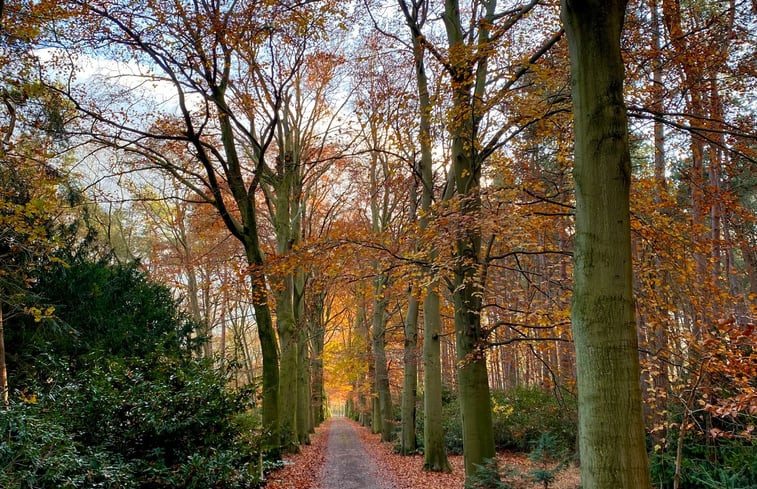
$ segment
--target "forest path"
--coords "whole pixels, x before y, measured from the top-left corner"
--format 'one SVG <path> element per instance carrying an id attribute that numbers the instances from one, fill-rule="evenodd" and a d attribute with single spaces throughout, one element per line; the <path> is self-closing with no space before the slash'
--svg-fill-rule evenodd
<path id="1" fill-rule="evenodd" d="M 342 417 L 334 417 L 329 424 L 328 440 L 326 458 L 320 474 L 317 489 L 393 489 L 397 486 L 392 483 L 390 474 L 380 472 L 377 464 L 367 451 L 360 438 L 352 421 Z"/>

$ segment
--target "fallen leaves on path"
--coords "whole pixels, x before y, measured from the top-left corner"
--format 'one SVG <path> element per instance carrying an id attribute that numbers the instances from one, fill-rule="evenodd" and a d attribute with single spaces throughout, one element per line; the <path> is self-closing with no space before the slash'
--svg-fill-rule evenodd
<path id="1" fill-rule="evenodd" d="M 462 488 L 464 484 L 464 473 L 462 456 L 450 457 L 450 463 L 453 469 L 451 473 L 428 472 L 423 470 L 423 455 L 402 456 L 393 452 L 393 447 L 391 443 L 381 443 L 379 434 L 372 434 L 368 428 L 360 426 L 356 423 L 358 433 L 364 444 L 366 450 L 374 459 L 382 472 L 393 477 L 397 489 L 433 489 Z"/>
<path id="2" fill-rule="evenodd" d="M 287 465 L 268 474 L 265 489 L 309 489 L 317 487 L 318 478 L 327 453 L 328 429 L 330 421 L 326 421 L 323 425 L 315 429 L 315 434 L 311 435 L 309 444 L 301 447 L 300 453 L 287 455 L 284 457 Z"/>
<path id="3" fill-rule="evenodd" d="M 464 465 L 462 456 L 450 456 L 449 460 L 452 467 L 452 473 L 437 473 L 423 471 L 423 455 L 403 456 L 393 452 L 393 445 L 389 443 L 381 443 L 379 434 L 372 434 L 369 429 L 353 423 L 368 455 L 378 465 L 380 473 L 385 474 L 387 486 L 397 489 L 462 489 L 464 485 Z M 291 464 L 269 474 L 265 489 L 312 489 L 317 487 L 319 475 L 325 460 L 327 449 L 329 420 L 315 431 L 317 432 L 311 437 L 311 444 L 302 447 L 301 452 L 285 457 Z M 515 468 L 522 473 L 526 473 L 534 467 L 525 454 L 506 452 L 498 454 L 499 467 L 507 466 Z M 581 486 L 578 468 L 571 467 L 557 475 L 556 480 L 550 485 L 550 489 L 575 489 Z M 541 489 L 544 485 L 537 483 L 528 484 L 520 480 L 513 486 L 522 489 Z"/>
<path id="4" fill-rule="evenodd" d="M 359 435 L 366 449 L 379 466 L 381 471 L 393 477 L 397 489 L 462 489 L 464 485 L 464 461 L 461 455 L 448 456 L 453 472 L 447 473 L 427 472 L 423 470 L 423 455 L 402 456 L 394 452 L 392 443 L 381 443 L 379 434 L 372 434 L 368 428 L 360 426 L 356 423 Z M 502 452 L 497 455 L 499 467 L 513 467 L 521 473 L 527 473 L 535 467 L 525 454 L 508 452 Z M 554 482 L 549 485 L 550 489 L 575 489 L 580 487 L 580 476 L 578 468 L 572 466 L 557 475 Z M 513 486 L 519 489 L 540 489 L 544 487 L 542 483 L 525 483 L 520 480 L 513 480 Z"/>

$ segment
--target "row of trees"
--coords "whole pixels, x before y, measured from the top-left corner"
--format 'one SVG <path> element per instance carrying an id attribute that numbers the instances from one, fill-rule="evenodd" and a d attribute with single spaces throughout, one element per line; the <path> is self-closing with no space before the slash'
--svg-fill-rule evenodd
<path id="1" fill-rule="evenodd" d="M 442 426 L 443 384 L 458 386 L 467 475 L 494 453 L 489 385 L 541 384 L 563 397 L 578 394 L 586 487 L 642 487 L 648 485 L 641 398 L 655 445 L 675 452 L 679 478 L 685 433 L 701 421 L 707 435 L 739 432 L 712 419 L 749 412 L 755 399 L 750 373 L 754 342 L 749 333 L 756 285 L 753 205 L 754 117 L 746 98 L 753 85 L 753 10 L 747 2 L 713 3 L 565 3 L 545 2 L 432 2 L 400 0 L 396 3 L 151 1 L 135 6 L 106 1 L 6 6 L 16 26 L 6 46 L 44 45 L 28 65 L 44 61 L 44 95 L 57 103 L 55 130 L 67 137 L 60 144 L 85 180 L 115 174 L 127 199 L 141 201 L 102 219 L 121 256 L 148 255 L 147 267 L 180 288 L 201 336 L 221 335 L 216 349 L 226 356 L 228 342 L 246 367 L 238 382 L 254 382 L 260 373 L 263 425 L 270 429 L 266 448 L 273 456 L 302 444 L 323 415 L 323 358 L 329 358 L 327 338 L 340 349 L 342 373 L 328 367 L 326 375 L 351 385 L 343 394 L 386 441 L 393 437 L 395 395 L 401 391 L 401 452 L 415 452 L 418 365 L 422 368 L 424 466 L 430 470 L 448 470 Z M 6 135 L 16 137 L 15 100 L 8 90 Z M 160 237 L 139 251 L 134 234 Z M 594 457 L 594 450 L 627 457 L 627 461 Z M 257 342 L 250 342 L 247 318 L 254 317 Z M 614 437 L 620 418 L 630 439 Z M 624 98 L 631 108 L 630 138 L 625 118 Z M 673 405 L 681 410 L 680 420 L 663 414 Z M 128 225 L 127 213 L 145 216 Z M 113 194 L 116 185 L 105 184 L 99 190 Z M 441 354 L 454 342 L 454 358 Z M 668 430 L 679 433 L 674 450 Z M 574 87 L 569 91 L 568 58 Z"/>

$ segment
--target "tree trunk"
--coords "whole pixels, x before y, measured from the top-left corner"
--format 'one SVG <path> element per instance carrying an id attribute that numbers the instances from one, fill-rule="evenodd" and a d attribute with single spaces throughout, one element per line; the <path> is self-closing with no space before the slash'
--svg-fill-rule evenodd
<path id="1" fill-rule="evenodd" d="M 209 318 L 203 316 L 199 304 L 199 289 L 194 266 L 189 262 L 190 257 L 185 255 L 185 273 L 187 273 L 187 296 L 189 300 L 189 305 L 190 315 L 197 325 L 199 335 L 205 338 L 203 345 L 203 356 L 206 358 L 211 358 L 213 353 L 212 348 L 212 329 L 209 325 Z"/>
<path id="2" fill-rule="evenodd" d="M 358 343 L 364 347 L 363 354 L 364 361 L 368 363 L 368 371 L 367 378 L 360 379 L 356 379 L 356 389 L 358 393 L 357 406 L 359 414 L 359 421 L 363 427 L 373 426 L 372 412 L 373 413 L 373 394 L 374 365 L 372 353 L 370 334 L 370 329 L 366 313 L 363 294 L 359 284 L 355 296 L 355 300 L 357 304 L 356 319 L 356 330 Z M 366 390 L 371 394 L 366 398 Z M 364 384 L 370 384 L 369 388 Z"/>
<path id="3" fill-rule="evenodd" d="M 297 433 L 299 444 L 309 444 L 310 440 L 309 436 L 313 428 L 313 422 L 311 404 L 311 376 L 307 332 L 301 324 L 298 327 L 298 361 L 297 384 L 298 391 L 297 410 Z"/>
<path id="4" fill-rule="evenodd" d="M 391 441 L 392 436 L 393 418 L 386 355 L 385 351 L 387 318 L 386 311 L 386 299 L 383 295 L 387 280 L 385 276 L 381 274 L 375 282 L 373 321 L 373 348 L 376 397 L 374 401 L 374 423 L 378 423 L 373 428 L 374 433 L 381 432 L 381 440 L 386 442 Z"/>
<path id="5" fill-rule="evenodd" d="M 291 275 L 285 279 L 284 290 L 276 292 L 276 322 L 281 352 L 280 375 L 280 417 L 281 441 L 283 449 L 287 452 L 296 451 L 298 443 L 297 434 L 298 366 L 298 339 L 292 309 L 291 290 Z"/>
<path id="6" fill-rule="evenodd" d="M 4 319 L 1 304 L 0 306 L 0 392 L 2 399 L 3 406 L 8 407 L 9 403 L 9 391 L 7 375 L 6 358 L 4 339 Z"/>
<path id="7" fill-rule="evenodd" d="M 319 426 L 324 420 L 324 405 L 323 362 L 323 355 L 325 339 L 324 312 L 324 302 L 325 298 L 322 293 L 316 293 L 312 307 L 310 320 L 311 354 L 311 360 L 312 384 L 311 388 L 312 400 L 312 417 L 314 426 Z"/>
<path id="8" fill-rule="evenodd" d="M 313 428 L 313 422 L 311 406 L 311 379 L 308 330 L 305 314 L 304 291 L 306 279 L 304 274 L 300 269 L 292 272 L 293 288 L 292 300 L 297 340 L 297 351 L 298 355 L 297 364 L 297 436 L 300 444 L 309 444 L 309 433 Z"/>
<path id="9" fill-rule="evenodd" d="M 253 305 L 261 349 L 263 363 L 262 390 L 262 424 L 268 432 L 265 448 L 273 458 L 279 458 L 281 447 L 279 409 L 279 367 L 278 346 L 268 303 L 265 299 L 268 293 L 265 278 L 253 265 L 251 276 L 253 299 Z M 252 252 L 248 251 L 248 259 L 252 264 L 256 260 L 249 258 Z"/>
<path id="10" fill-rule="evenodd" d="M 582 482 L 584 489 L 642 489 L 651 487 L 645 444 L 640 382 L 640 373 L 633 305 L 629 201 L 631 173 L 626 110 L 623 99 L 624 68 L 620 50 L 620 38 L 626 6 L 626 0 L 562 0 L 562 17 L 567 33 L 571 60 L 575 131 L 575 155 L 574 172 L 576 200 L 576 226 L 574 257 L 574 284 L 572 318 L 577 368 L 580 449 Z"/>
<path id="11" fill-rule="evenodd" d="M 458 385 L 460 408 L 462 420 L 465 470 L 467 480 L 476 473 L 477 467 L 484 464 L 486 459 L 492 459 L 496 455 L 493 434 L 492 412 L 485 353 L 482 346 L 483 339 L 480 324 L 480 308 L 472 305 L 479 300 L 471 286 L 464 286 L 464 274 L 459 274 L 455 281 L 457 291 L 454 295 L 455 303 L 456 356 L 458 364 Z"/>
<path id="12" fill-rule="evenodd" d="M 478 467 L 495 456 L 490 394 L 485 353 L 485 340 L 480 324 L 482 291 L 480 284 L 481 277 L 479 259 L 481 245 L 480 230 L 475 223 L 480 207 L 479 185 L 480 179 L 480 167 L 473 154 L 468 135 L 473 131 L 463 119 L 454 123 L 460 126 L 453 132 L 452 157 L 455 173 L 455 185 L 459 192 L 461 220 L 468 223 L 461 237 L 457 239 L 455 250 L 455 265 L 452 293 L 453 297 L 458 387 L 462 422 L 466 480 L 474 475 Z M 470 108 L 466 109 L 465 94 L 457 93 L 454 100 L 455 113 L 470 114 Z"/>
<path id="13" fill-rule="evenodd" d="M 437 291 L 429 286 L 423 305 L 424 329 L 423 359 L 424 363 L 424 470 L 440 472 L 451 472 L 451 467 L 447 458 L 442 417 L 442 384 L 440 335 L 441 329 L 440 301 Z"/>
<path id="14" fill-rule="evenodd" d="M 417 379 L 418 375 L 417 352 L 417 328 L 419 309 L 419 301 L 413 294 L 411 289 L 409 294 L 408 309 L 404 326 L 404 341 L 403 362 L 404 366 L 402 396 L 401 401 L 401 439 L 400 452 L 403 456 L 412 454 L 417 450 L 416 427 Z"/>

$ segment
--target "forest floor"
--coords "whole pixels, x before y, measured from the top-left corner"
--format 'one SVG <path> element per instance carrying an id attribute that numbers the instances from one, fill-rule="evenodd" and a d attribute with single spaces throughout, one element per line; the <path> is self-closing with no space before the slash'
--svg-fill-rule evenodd
<path id="1" fill-rule="evenodd" d="M 381 443 L 379 435 L 371 434 L 369 430 L 348 419 L 336 417 L 329 420 L 316 430 L 309 445 L 303 446 L 300 453 L 288 456 L 286 466 L 269 474 L 265 489 L 463 489 L 464 485 L 463 456 L 449 456 L 452 473 L 433 473 L 422 471 L 423 455 L 403 457 L 393 452 L 392 443 Z M 498 455 L 499 466 L 517 469 L 521 473 L 526 473 L 534 467 L 525 454 L 506 452 Z M 579 470 L 572 466 L 557 475 L 556 480 L 549 485 L 550 489 L 577 489 L 580 485 Z M 531 483 L 518 479 L 513 481 L 513 486 L 519 489 L 538 489 L 544 487 L 541 483 Z"/>

